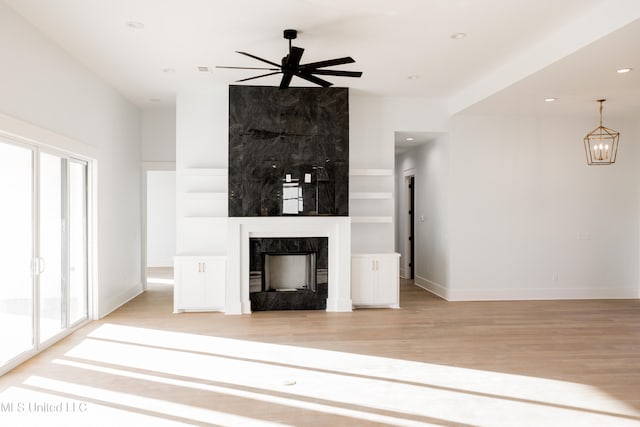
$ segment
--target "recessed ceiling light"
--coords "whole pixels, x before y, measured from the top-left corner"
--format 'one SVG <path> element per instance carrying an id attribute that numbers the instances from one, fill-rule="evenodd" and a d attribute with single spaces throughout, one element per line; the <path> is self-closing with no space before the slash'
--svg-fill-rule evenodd
<path id="1" fill-rule="evenodd" d="M 621 68 L 616 71 L 616 72 L 620 74 L 624 74 L 632 71 L 632 68 Z"/>
<path id="2" fill-rule="evenodd" d="M 161 99 L 159 98 L 150 98 L 149 101 L 155 103 L 157 103 L 161 101 Z"/>
<path id="3" fill-rule="evenodd" d="M 412 137 L 408 137 L 404 139 L 407 141 L 412 141 L 415 139 Z"/>
<path id="4" fill-rule="evenodd" d="M 544 101 L 550 103 L 550 102 L 554 102 L 558 99 L 556 98 L 554 98 L 550 97 L 551 98 L 545 98 Z"/>
<path id="5" fill-rule="evenodd" d="M 463 39 L 467 37 L 467 34 L 462 32 L 458 32 L 450 35 L 450 38 L 455 40 L 459 40 Z"/>
<path id="6" fill-rule="evenodd" d="M 134 29 L 142 29 L 144 28 L 144 24 L 142 22 L 136 21 L 127 21 L 126 24 L 129 28 Z"/>
<path id="7" fill-rule="evenodd" d="M 174 73 L 177 71 L 173 68 L 164 68 L 161 70 L 165 73 Z"/>
<path id="8" fill-rule="evenodd" d="M 411 75 L 407 77 L 410 80 L 416 80 L 420 78 L 420 76 L 418 75 Z"/>
<path id="9" fill-rule="evenodd" d="M 199 66 L 197 67 L 198 71 L 203 72 L 210 72 L 210 68 L 207 66 Z"/>

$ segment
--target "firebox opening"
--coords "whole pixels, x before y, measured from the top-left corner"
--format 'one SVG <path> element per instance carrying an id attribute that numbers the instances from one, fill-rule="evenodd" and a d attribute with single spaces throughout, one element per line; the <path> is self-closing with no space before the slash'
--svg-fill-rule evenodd
<path id="1" fill-rule="evenodd" d="M 315 292 L 317 283 L 316 272 L 316 252 L 308 253 L 262 253 L 263 257 L 262 292 L 278 291 L 280 292 L 291 291 L 308 291 Z"/>
<path id="2" fill-rule="evenodd" d="M 249 242 L 249 297 L 252 311 L 289 310 L 325 310 L 327 306 L 328 290 L 328 237 L 250 237 Z"/>

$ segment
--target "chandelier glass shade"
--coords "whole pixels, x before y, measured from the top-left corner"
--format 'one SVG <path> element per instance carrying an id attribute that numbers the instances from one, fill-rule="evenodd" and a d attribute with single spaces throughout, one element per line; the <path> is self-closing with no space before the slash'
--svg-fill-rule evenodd
<path id="1" fill-rule="evenodd" d="M 617 152 L 619 137 L 620 133 L 612 129 L 603 126 L 602 121 L 602 117 L 603 103 L 605 99 L 596 100 L 600 105 L 599 109 L 600 113 L 600 122 L 599 126 L 587 134 L 584 138 L 584 144 L 588 165 L 609 165 L 615 163 Z"/>

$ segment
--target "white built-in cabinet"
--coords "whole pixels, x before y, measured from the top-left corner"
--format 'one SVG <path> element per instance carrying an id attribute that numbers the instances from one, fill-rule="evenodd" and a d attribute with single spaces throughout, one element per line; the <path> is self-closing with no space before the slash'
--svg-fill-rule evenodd
<path id="1" fill-rule="evenodd" d="M 174 313 L 186 311 L 225 311 L 226 266 L 226 257 L 222 256 L 175 256 L 174 261 Z"/>
<path id="2" fill-rule="evenodd" d="M 352 254 L 351 271 L 351 295 L 353 307 L 384 307 L 399 308 L 399 259 L 400 255 L 396 253 L 386 253 L 384 254 Z"/>

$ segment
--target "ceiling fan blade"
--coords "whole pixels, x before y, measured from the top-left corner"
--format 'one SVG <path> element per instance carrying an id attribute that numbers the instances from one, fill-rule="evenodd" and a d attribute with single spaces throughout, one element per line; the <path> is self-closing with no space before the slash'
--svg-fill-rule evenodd
<path id="1" fill-rule="evenodd" d="M 342 58 L 338 58 L 322 61 L 300 65 L 300 69 L 305 70 L 328 67 L 328 66 L 341 65 L 355 62 L 354 58 L 348 57 L 344 57 Z"/>
<path id="2" fill-rule="evenodd" d="M 238 69 L 257 70 L 268 70 L 275 71 L 280 70 L 280 68 L 276 68 L 256 67 L 245 67 L 227 66 L 217 66 L 214 68 L 231 69 Z"/>
<path id="3" fill-rule="evenodd" d="M 291 47 L 290 53 L 286 58 L 286 66 L 288 66 L 296 68 L 298 67 L 302 56 L 305 49 L 297 47 L 293 46 L 294 47 Z"/>
<path id="4" fill-rule="evenodd" d="M 284 74 L 279 87 L 280 89 L 284 89 L 288 88 L 292 79 L 293 75 L 297 72 L 299 63 L 303 54 L 304 50 L 303 48 L 296 47 L 292 46 L 290 52 L 283 60 L 282 70 Z"/>
<path id="5" fill-rule="evenodd" d="M 279 68 L 282 66 L 281 65 L 270 61 L 245 52 L 240 51 L 236 51 L 237 53 L 253 58 L 266 63 L 274 66 Z"/>
<path id="6" fill-rule="evenodd" d="M 291 81 L 293 76 L 293 74 L 289 73 L 285 73 L 282 78 L 279 88 L 281 89 L 285 89 L 289 87 Z"/>
<path id="7" fill-rule="evenodd" d="M 296 76 L 316 84 L 321 86 L 324 87 L 328 87 L 333 85 L 333 83 L 327 81 L 314 76 L 305 72 L 296 72 L 295 74 Z"/>
<path id="8" fill-rule="evenodd" d="M 275 71 L 277 72 L 273 72 L 256 76 L 251 77 L 235 81 L 238 82 L 242 82 L 259 78 L 273 75 L 282 73 L 280 72 L 282 71 Z"/>
<path id="9" fill-rule="evenodd" d="M 358 71 L 352 71 L 332 70 L 306 70 L 304 71 L 311 74 L 324 75 L 338 76 L 349 77 L 361 77 L 363 73 Z"/>

